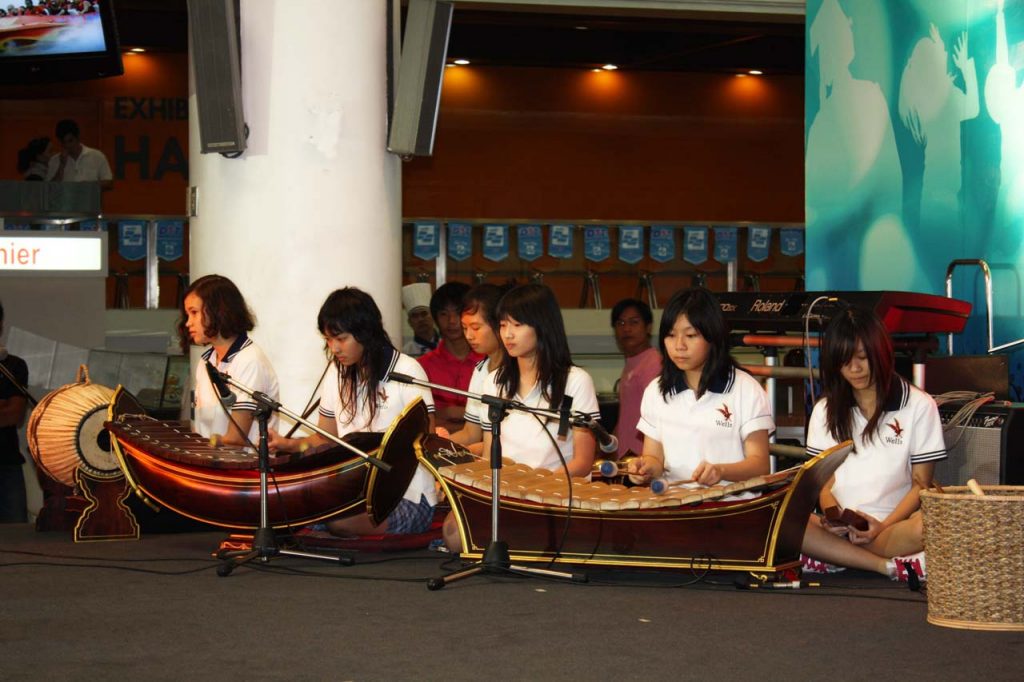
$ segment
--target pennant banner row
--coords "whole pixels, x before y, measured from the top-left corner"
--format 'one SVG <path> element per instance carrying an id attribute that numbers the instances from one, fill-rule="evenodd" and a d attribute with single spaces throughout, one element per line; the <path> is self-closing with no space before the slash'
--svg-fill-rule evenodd
<path id="1" fill-rule="evenodd" d="M 652 225 L 648 226 L 620 225 L 616 227 L 617 259 L 628 264 L 637 264 L 647 255 L 655 262 L 668 263 L 677 257 L 677 236 L 681 239 L 683 260 L 698 266 L 711 258 L 723 264 L 738 259 L 739 226 L 700 226 Z M 612 257 L 612 225 L 549 224 L 546 242 L 541 224 L 517 224 L 486 223 L 482 225 L 482 256 L 494 262 L 506 260 L 512 252 L 511 240 L 514 233 L 516 240 L 515 252 L 521 260 L 531 262 L 546 254 L 559 259 L 571 259 L 574 254 L 574 234 L 582 233 L 584 259 L 599 263 Z M 778 239 L 780 253 L 785 256 L 798 256 L 804 252 L 804 230 L 800 228 L 775 228 L 765 225 L 752 225 L 746 227 L 746 257 L 760 263 L 769 257 L 774 239 Z M 440 221 L 415 221 L 413 225 L 413 255 L 422 260 L 437 259 L 440 254 Z M 447 256 L 459 263 L 473 257 L 473 223 L 449 222 L 446 229 Z"/>

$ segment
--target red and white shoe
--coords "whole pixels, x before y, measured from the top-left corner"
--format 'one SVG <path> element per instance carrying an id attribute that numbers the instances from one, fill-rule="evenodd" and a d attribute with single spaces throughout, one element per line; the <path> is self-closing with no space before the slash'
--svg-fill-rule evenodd
<path id="1" fill-rule="evenodd" d="M 807 555 L 801 554 L 801 565 L 802 571 L 806 573 L 825 574 L 834 574 L 845 570 L 845 567 L 834 565 L 814 558 Z"/>
<path id="2" fill-rule="evenodd" d="M 903 557 L 894 557 L 890 560 L 892 564 L 890 572 L 890 577 L 894 580 L 907 583 L 909 574 L 908 567 L 913 570 L 919 580 L 926 580 L 926 570 L 925 553 L 922 551 L 914 554 Z"/>

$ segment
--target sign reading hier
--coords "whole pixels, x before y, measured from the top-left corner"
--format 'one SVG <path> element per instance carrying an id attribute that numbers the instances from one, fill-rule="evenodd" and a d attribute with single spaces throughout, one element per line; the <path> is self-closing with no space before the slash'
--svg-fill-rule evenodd
<path id="1" fill-rule="evenodd" d="M 106 233 L 22 233 L 7 231 L 0 233 L 0 275 L 21 274 L 76 275 L 106 276 Z"/>

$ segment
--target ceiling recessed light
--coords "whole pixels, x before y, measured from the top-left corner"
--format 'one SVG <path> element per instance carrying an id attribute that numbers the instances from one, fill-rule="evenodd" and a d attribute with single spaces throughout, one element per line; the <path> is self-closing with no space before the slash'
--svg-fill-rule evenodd
<path id="1" fill-rule="evenodd" d="M 589 27 L 582 25 L 573 26 L 575 30 L 580 30 L 582 31 L 589 30 Z"/>
<path id="2" fill-rule="evenodd" d="M 130 49 L 130 52 L 137 53 L 141 53 L 145 52 L 145 49 L 140 47 L 135 47 Z"/>
<path id="3" fill-rule="evenodd" d="M 453 63 L 449 63 L 444 66 L 447 68 L 453 68 L 457 66 L 457 65 Z"/>
<path id="4" fill-rule="evenodd" d="M 602 69 L 598 68 L 594 68 L 590 70 L 592 71 L 590 72 L 598 73 L 602 72 Z"/>
<path id="5" fill-rule="evenodd" d="M 746 77 L 749 75 L 745 73 L 738 73 L 734 75 L 737 77 Z"/>
<path id="6" fill-rule="evenodd" d="M 453 63 L 457 65 L 469 65 L 470 61 L 466 59 L 462 58 L 458 59 L 455 59 Z"/>
<path id="7" fill-rule="evenodd" d="M 617 65 L 609 63 L 602 66 L 601 68 L 605 70 L 611 71 L 616 70 L 619 68 Z"/>
<path id="8" fill-rule="evenodd" d="M 747 72 L 751 75 L 762 75 L 763 71 L 755 69 L 752 69 Z"/>

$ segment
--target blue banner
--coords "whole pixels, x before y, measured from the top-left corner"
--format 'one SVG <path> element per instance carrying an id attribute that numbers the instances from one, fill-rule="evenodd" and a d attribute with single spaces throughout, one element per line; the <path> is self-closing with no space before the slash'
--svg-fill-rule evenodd
<path id="1" fill-rule="evenodd" d="M 650 229 L 650 244 L 649 246 L 651 259 L 660 263 L 665 263 L 671 261 L 675 256 L 675 231 L 673 227 L 662 225 L 652 225 Z"/>
<path id="2" fill-rule="evenodd" d="M 439 233 L 440 227 L 438 222 L 418 221 L 414 223 L 414 236 L 413 255 L 422 260 L 432 260 L 437 258 L 439 254 Z"/>
<path id="3" fill-rule="evenodd" d="M 448 223 L 448 235 L 447 247 L 448 255 L 452 260 L 459 261 L 463 261 L 469 258 L 472 254 L 472 238 L 471 225 L 467 223 Z"/>
<path id="4" fill-rule="evenodd" d="M 5 231 L 27 231 L 31 230 L 31 224 L 27 223 L 20 223 L 5 221 L 4 226 Z"/>
<path id="5" fill-rule="evenodd" d="M 624 262 L 630 264 L 637 264 L 643 257 L 643 230 L 642 226 L 619 226 L 618 230 L 619 234 L 619 259 Z"/>
<path id="6" fill-rule="evenodd" d="M 737 233 L 738 231 L 736 227 L 714 227 L 715 239 L 714 256 L 715 260 L 721 263 L 735 262 L 737 259 Z"/>
<path id="7" fill-rule="evenodd" d="M 550 226 L 549 235 L 549 243 L 548 252 L 551 256 L 562 259 L 567 259 L 572 257 L 573 253 L 573 226 L 565 224 L 554 224 Z"/>
<path id="8" fill-rule="evenodd" d="M 99 231 L 106 231 L 106 225 L 105 221 L 91 220 L 86 220 L 79 223 L 79 231 L 86 231 L 90 232 Z"/>
<path id="9" fill-rule="evenodd" d="M 699 265 L 705 262 L 708 256 L 708 227 L 684 227 L 684 260 L 695 265 Z"/>
<path id="10" fill-rule="evenodd" d="M 804 230 L 797 228 L 785 228 L 780 230 L 780 250 L 783 255 L 788 256 L 797 256 L 803 253 L 804 249 Z"/>
<path id="11" fill-rule="evenodd" d="M 607 259 L 610 255 L 610 237 L 608 227 L 603 225 L 593 225 L 584 227 L 584 255 L 587 260 L 598 262 Z"/>
<path id="12" fill-rule="evenodd" d="M 747 257 L 754 262 L 763 262 L 768 258 L 770 250 L 771 238 L 771 228 L 763 226 L 750 226 L 748 229 L 748 236 Z"/>
<path id="13" fill-rule="evenodd" d="M 167 261 L 179 260 L 184 254 L 184 222 L 177 220 L 157 221 L 157 252 L 158 258 Z"/>
<path id="14" fill-rule="evenodd" d="M 483 256 L 489 260 L 496 261 L 502 261 L 508 258 L 510 249 L 509 242 L 509 228 L 507 224 L 484 224 L 483 247 Z"/>
<path id="15" fill-rule="evenodd" d="M 533 261 L 543 255 L 543 246 L 541 226 L 536 224 L 525 224 L 517 226 L 518 255 L 520 259 L 529 262 Z"/>
<path id="16" fill-rule="evenodd" d="M 119 223 L 118 251 L 121 257 L 130 261 L 142 260 L 146 257 L 147 231 L 146 223 L 142 221 L 123 221 Z"/>

